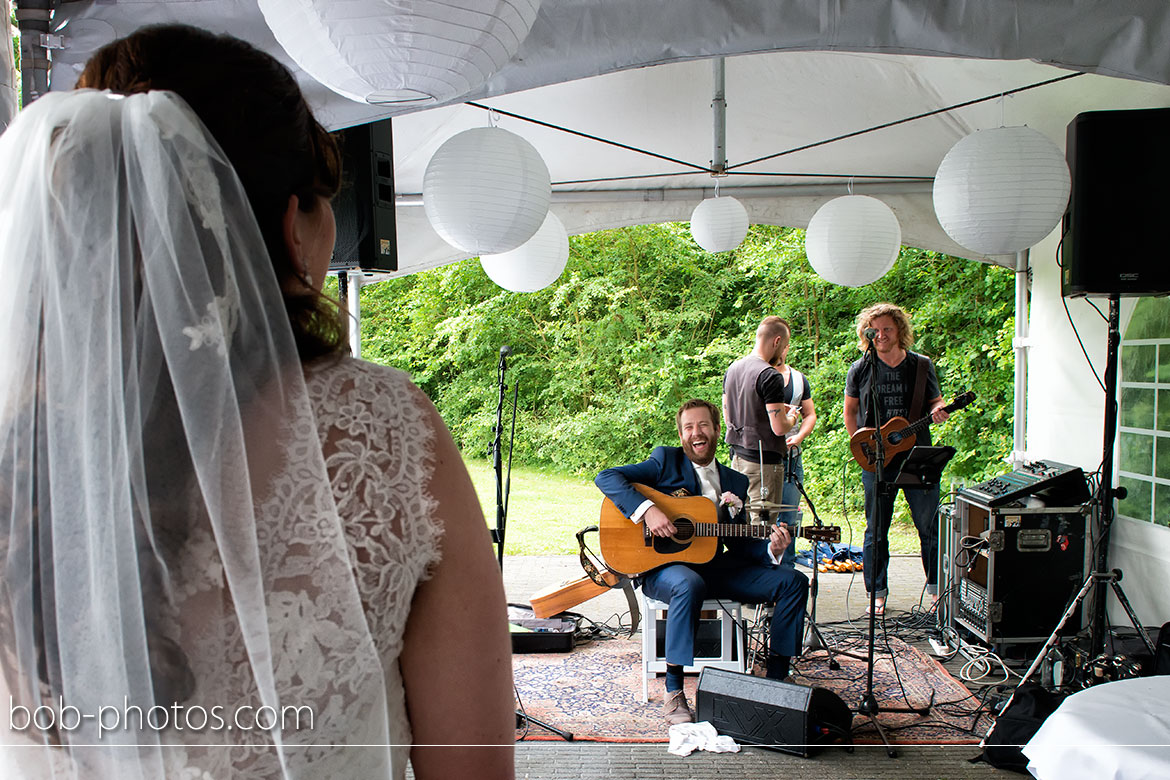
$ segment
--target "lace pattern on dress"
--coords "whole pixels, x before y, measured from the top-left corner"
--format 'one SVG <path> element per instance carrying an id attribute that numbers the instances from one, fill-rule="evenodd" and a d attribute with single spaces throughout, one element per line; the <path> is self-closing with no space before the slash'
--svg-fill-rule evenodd
<path id="1" fill-rule="evenodd" d="M 296 414 L 280 445 L 288 457 L 257 512 L 277 687 L 283 702 L 314 708 L 313 729 L 284 734 L 284 744 L 305 746 L 286 752 L 291 764 L 287 777 L 386 777 L 385 749 L 338 748 L 342 745 L 393 744 L 392 778 L 404 778 L 411 737 L 398 661 L 415 590 L 439 560 L 442 529 L 430 489 L 434 466 L 433 436 L 423 396 L 403 372 L 351 359 L 341 359 L 305 370 L 312 414 Z M 238 624 L 227 619 L 211 630 L 181 631 L 199 683 L 198 698 L 205 702 L 253 702 L 256 690 L 244 663 L 206 665 L 207 659 L 242 659 L 245 650 Z M 284 777 L 265 734 L 263 744 L 229 748 L 177 747 L 166 755 L 177 776 Z M 213 558 L 215 543 L 197 535 L 188 541 L 190 570 L 185 572 L 175 620 L 182 626 L 185 615 L 205 615 L 225 593 L 221 570 Z M 360 632 L 347 630 L 337 611 L 345 593 L 356 586 L 375 647 L 360 647 Z M 338 548 L 321 535 L 337 524 L 317 521 L 334 503 L 344 523 L 347 566 L 322 565 L 321 551 Z M 333 495 L 315 495 L 298 480 L 299 466 L 323 455 Z M 373 678 L 385 681 L 385 697 L 367 695 Z M 346 581 L 333 581 L 341 571 L 354 574 Z M 368 711 L 384 701 L 387 713 Z M 316 417 L 316 431 L 302 424 Z"/>

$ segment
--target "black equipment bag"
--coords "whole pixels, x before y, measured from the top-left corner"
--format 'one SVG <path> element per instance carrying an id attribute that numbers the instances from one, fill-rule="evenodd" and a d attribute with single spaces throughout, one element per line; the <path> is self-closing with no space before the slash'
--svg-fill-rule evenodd
<path id="1" fill-rule="evenodd" d="M 1066 695 L 1051 692 L 1036 683 L 1025 683 L 1017 689 L 1008 707 L 1000 714 L 984 739 L 981 759 L 994 767 L 1029 775 L 1026 768 L 1028 761 L 1021 749 L 1039 729 L 1048 716 L 1057 709 Z"/>
<path id="2" fill-rule="evenodd" d="M 1166 622 L 1160 629 L 1156 639 L 1152 673 L 1157 675 L 1170 674 L 1170 622 Z"/>

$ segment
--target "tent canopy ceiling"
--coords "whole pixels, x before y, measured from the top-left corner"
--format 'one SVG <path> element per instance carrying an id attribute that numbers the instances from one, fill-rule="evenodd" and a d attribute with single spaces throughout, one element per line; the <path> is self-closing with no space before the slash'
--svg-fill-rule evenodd
<path id="1" fill-rule="evenodd" d="M 881 197 L 898 215 L 905 244 L 1012 266 L 1014 258 L 983 258 L 953 243 L 936 222 L 930 182 L 941 159 L 955 142 L 977 129 L 1026 124 L 1063 147 L 1067 123 L 1081 111 L 1170 106 L 1170 5 L 1160 0 L 1103 3 L 1079 0 L 1056 4 L 1042 0 L 955 2 L 857 0 L 831 3 L 808 0 L 543 0 L 537 20 L 516 56 L 479 89 L 461 99 L 504 112 L 496 123 L 529 139 L 547 161 L 554 184 L 553 208 L 571 234 L 629 224 L 686 220 L 701 198 L 712 194 L 713 124 L 713 58 L 725 57 L 727 176 L 719 179 L 721 192 L 740 196 L 754 222 L 803 227 L 826 199 L 851 191 Z M 366 106 L 338 96 L 300 72 L 275 41 L 253 0 L 122 1 L 59 4 L 54 21 L 67 46 L 54 54 L 52 89 L 70 88 L 81 65 L 97 47 L 146 23 L 182 21 L 247 38 L 293 67 L 322 123 L 335 129 L 393 116 L 400 274 L 466 258 L 435 235 L 420 207 L 423 171 L 436 148 L 452 134 L 489 123 L 487 110 L 464 103 L 413 110 Z M 522 120 L 512 114 L 650 152 L 658 157 Z"/>

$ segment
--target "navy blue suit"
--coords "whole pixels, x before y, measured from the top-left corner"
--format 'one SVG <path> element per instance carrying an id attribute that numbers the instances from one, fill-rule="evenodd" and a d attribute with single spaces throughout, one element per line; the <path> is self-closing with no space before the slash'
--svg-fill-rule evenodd
<path id="1" fill-rule="evenodd" d="M 669 604 L 665 638 L 667 663 L 688 666 L 694 664 L 694 642 L 703 600 L 723 598 L 745 603 L 774 605 L 770 641 L 770 653 L 781 657 L 799 654 L 808 584 L 807 577 L 791 568 L 773 565 L 768 554 L 768 539 L 737 538 L 723 539 L 715 559 L 705 564 L 672 563 L 643 575 L 641 585 L 647 596 Z M 683 488 L 692 495 L 701 496 L 701 487 L 693 466 L 681 447 L 657 447 L 646 461 L 608 469 L 595 477 L 595 483 L 627 518 L 646 500 L 630 484 L 641 483 L 669 495 Z M 746 502 L 748 480 L 746 476 L 718 463 L 721 491 L 730 491 Z M 721 508 L 719 522 L 746 522 L 746 512 L 731 520 Z"/>

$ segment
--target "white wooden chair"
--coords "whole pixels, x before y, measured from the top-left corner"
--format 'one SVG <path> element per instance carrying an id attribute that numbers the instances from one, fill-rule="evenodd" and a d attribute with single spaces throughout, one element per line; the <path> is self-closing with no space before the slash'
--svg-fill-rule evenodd
<path id="1" fill-rule="evenodd" d="M 697 672 L 704 668 L 711 667 L 744 673 L 746 666 L 745 644 L 742 629 L 742 604 L 724 599 L 710 599 L 703 602 L 702 610 L 716 612 L 720 621 L 720 655 L 710 657 L 695 657 L 693 665 L 684 667 L 684 672 Z M 666 662 L 664 657 L 658 653 L 658 621 L 664 618 L 668 605 L 647 596 L 639 589 L 642 614 L 642 674 L 643 702 L 648 701 L 648 686 L 650 678 L 666 671 Z"/>

